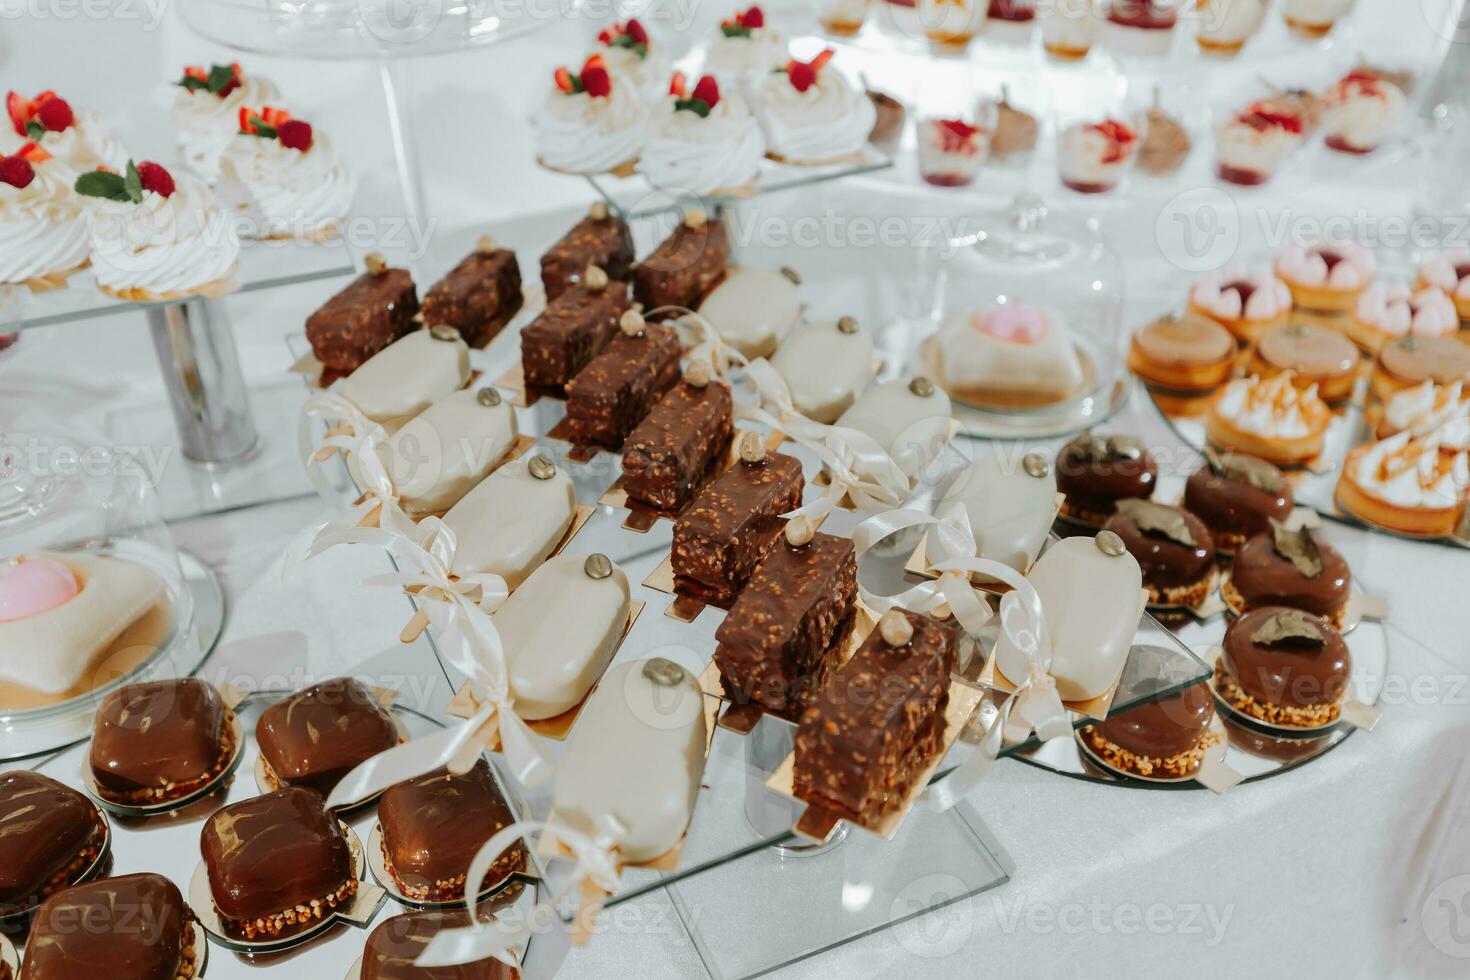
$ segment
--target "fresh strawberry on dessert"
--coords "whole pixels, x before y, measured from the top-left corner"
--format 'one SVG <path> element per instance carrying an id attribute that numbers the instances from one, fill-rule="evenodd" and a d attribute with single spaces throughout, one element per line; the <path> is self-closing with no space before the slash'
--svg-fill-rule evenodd
<path id="1" fill-rule="evenodd" d="M 240 65 L 236 62 L 226 65 L 214 64 L 207 70 L 200 66 L 187 66 L 182 76 L 175 84 L 188 92 L 205 92 L 224 100 L 241 87 L 242 82 Z"/>
<path id="2" fill-rule="evenodd" d="M 237 133 L 223 151 L 219 161 L 219 184 L 221 194 L 260 226 L 250 231 L 250 237 L 318 240 L 334 235 L 349 212 L 356 188 L 355 176 L 339 160 L 329 140 L 307 121 L 293 117 L 287 110 L 271 106 L 241 106 L 237 113 Z"/>
<path id="3" fill-rule="evenodd" d="M 1058 159 L 1059 173 L 1063 184 L 1074 191 L 1087 194 L 1105 193 L 1115 188 L 1135 159 L 1140 142 L 1137 131 L 1127 123 L 1113 118 L 1106 118 L 1100 121 L 1074 124 L 1063 131 L 1059 142 Z"/>
<path id="4" fill-rule="evenodd" d="M 557 171 L 583 174 L 630 171 L 646 138 L 651 99 L 634 85 L 627 74 L 610 70 L 607 55 L 614 53 L 611 48 L 588 56 L 578 70 L 560 66 L 553 71 L 553 84 L 541 112 L 532 118 L 538 159 L 544 166 Z M 662 98 L 663 85 L 661 80 L 656 88 Z"/>
<path id="5" fill-rule="evenodd" d="M 13 89 L 6 96 L 6 108 L 14 135 L 6 134 L 0 145 L 0 150 L 13 153 L 26 141 L 35 142 L 44 146 L 51 155 L 74 170 L 81 171 L 101 165 L 118 166 L 126 158 L 111 134 L 91 112 L 74 108 L 72 104 L 52 90 L 46 90 L 29 99 Z"/>
<path id="6" fill-rule="evenodd" d="M 918 161 L 921 178 L 930 184 L 946 187 L 964 186 L 970 184 L 988 156 L 990 133 L 985 129 L 962 119 L 926 119 L 919 127 Z"/>
<path id="7" fill-rule="evenodd" d="M 751 91 L 754 111 L 764 131 L 769 155 L 782 161 L 804 165 L 813 165 L 855 158 L 865 147 L 876 116 L 874 105 L 864 92 L 854 88 L 842 73 L 830 65 L 834 53 L 829 47 L 808 61 L 789 59 L 784 66 L 767 74 Z"/>

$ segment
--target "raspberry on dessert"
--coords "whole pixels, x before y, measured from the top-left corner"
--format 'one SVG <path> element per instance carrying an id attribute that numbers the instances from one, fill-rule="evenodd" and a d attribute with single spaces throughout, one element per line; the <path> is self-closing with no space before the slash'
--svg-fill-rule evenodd
<path id="1" fill-rule="evenodd" d="M 34 180 L 35 174 L 31 163 L 19 154 L 0 158 L 0 182 L 19 188 L 25 188 Z"/>
<path id="2" fill-rule="evenodd" d="M 277 134 L 279 142 L 285 147 L 303 152 L 309 151 L 313 143 L 313 130 L 310 124 L 301 120 L 291 119 L 282 123 L 278 129 Z"/>
<path id="3" fill-rule="evenodd" d="M 788 67 L 788 76 L 793 87 L 799 92 L 805 92 L 816 82 L 817 74 L 816 70 L 810 64 L 794 61 Z"/>
<path id="4" fill-rule="evenodd" d="M 632 39 L 635 43 L 646 45 L 649 43 L 649 37 L 645 29 L 637 19 L 630 19 L 624 27 L 624 33 Z"/>
<path id="5" fill-rule="evenodd" d="M 45 129 L 51 132 L 60 132 L 70 127 L 74 122 L 74 114 L 72 108 L 64 99 L 54 97 L 38 105 L 36 112 L 37 119 Z"/>
<path id="6" fill-rule="evenodd" d="M 738 15 L 738 20 L 740 25 L 748 29 L 759 29 L 765 27 L 763 10 L 758 6 L 752 6 Z"/>
<path id="7" fill-rule="evenodd" d="M 156 193 L 163 197 L 170 197 L 175 192 L 175 182 L 171 175 L 163 166 L 151 161 L 141 161 L 136 167 L 143 190 Z"/>

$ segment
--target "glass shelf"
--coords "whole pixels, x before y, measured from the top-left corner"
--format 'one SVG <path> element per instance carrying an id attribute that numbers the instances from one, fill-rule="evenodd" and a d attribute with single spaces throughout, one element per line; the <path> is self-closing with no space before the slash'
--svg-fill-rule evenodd
<path id="1" fill-rule="evenodd" d="M 893 161 L 869 145 L 863 149 L 858 159 L 844 163 L 813 166 L 802 166 L 766 160 L 762 162 L 759 175 L 750 191 L 731 194 L 718 194 L 702 197 L 653 188 L 640 174 L 623 177 L 608 174 L 589 175 L 587 179 L 596 191 L 626 220 L 653 217 L 697 203 L 709 207 L 746 202 L 758 197 L 864 174 L 871 174 L 893 167 Z"/>
<path id="2" fill-rule="evenodd" d="M 99 290 L 90 271 L 85 269 L 69 277 L 66 288 L 36 293 L 24 287 L 0 287 L 0 322 L 8 329 L 28 329 L 173 305 L 180 301 L 136 302 L 117 299 Z M 351 253 L 344 241 L 336 240 L 315 244 L 283 240 L 279 241 L 250 241 L 242 244 L 235 280 L 241 293 L 274 288 L 349 275 L 356 271 Z"/>

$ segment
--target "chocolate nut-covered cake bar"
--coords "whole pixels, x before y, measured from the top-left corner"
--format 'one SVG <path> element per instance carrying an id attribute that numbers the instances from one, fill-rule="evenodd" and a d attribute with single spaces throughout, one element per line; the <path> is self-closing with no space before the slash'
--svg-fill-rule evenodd
<path id="1" fill-rule="evenodd" d="M 495 247 L 488 236 L 483 236 L 475 250 L 464 258 L 425 294 L 422 306 L 423 321 L 428 325 L 445 324 L 456 327 L 465 341 L 472 347 L 483 347 L 491 341 L 520 309 L 523 303 L 520 268 L 514 250 Z"/>
<path id="2" fill-rule="evenodd" d="M 783 453 L 764 454 L 758 434 L 749 433 L 742 438 L 741 459 L 705 488 L 676 521 L 670 556 L 678 590 L 719 603 L 735 598 L 780 535 L 786 522 L 780 515 L 799 507 L 804 483 L 800 461 Z"/>
<path id="3" fill-rule="evenodd" d="M 845 537 L 810 532 L 810 521 L 799 517 L 788 524 L 786 539 L 778 541 L 758 566 L 716 634 L 714 660 L 720 670 L 727 694 L 738 703 L 753 701 L 776 713 L 790 713 L 806 705 L 827 679 L 853 626 L 857 569 L 853 542 Z"/>
<path id="4" fill-rule="evenodd" d="M 548 304 L 582 281 L 588 266 L 600 267 L 612 280 L 626 280 L 633 265 L 634 256 L 631 236 L 625 223 L 612 214 L 604 202 L 595 202 L 587 215 L 569 230 L 541 259 L 542 280 Z"/>
<path id="5" fill-rule="evenodd" d="M 572 441 L 578 445 L 597 445 L 616 450 L 621 449 L 626 438 L 648 413 L 663 393 L 678 381 L 681 344 L 674 328 L 644 323 L 635 311 L 629 311 L 623 318 L 623 329 L 566 387 L 567 418 Z"/>
<path id="6" fill-rule="evenodd" d="M 259 936 L 276 937 L 290 928 L 305 925 L 349 901 L 357 890 L 350 845 L 337 819 L 323 810 L 324 798 L 313 790 L 295 787 L 255 797 L 222 808 L 210 817 L 201 832 L 201 848 L 214 905 L 229 933 L 252 940 Z"/>
<path id="7" fill-rule="evenodd" d="M 482 758 L 468 772 L 457 776 L 442 769 L 396 784 L 384 793 L 378 808 L 385 864 L 403 895 L 422 901 L 446 903 L 464 898 L 467 870 L 479 847 L 514 820 L 510 809 L 496 785 L 486 762 Z M 484 888 L 491 887 L 525 866 L 526 853 L 523 846 L 515 845 L 498 858 L 481 883 Z"/>
<path id="8" fill-rule="evenodd" d="M 367 271 L 330 299 L 307 319 L 306 333 L 316 358 L 327 369 L 340 372 L 351 372 L 384 347 L 415 329 L 413 319 L 420 309 L 412 276 L 407 270 L 387 267 L 380 256 L 370 255 L 367 259 Z"/>
<path id="9" fill-rule="evenodd" d="M 900 805 L 917 775 L 942 747 L 950 676 L 954 663 L 954 630 L 928 616 L 892 609 L 849 661 L 833 674 L 802 715 L 795 741 L 793 784 L 795 797 L 844 818 L 869 821 Z"/>
<path id="10" fill-rule="evenodd" d="M 707 362 L 697 360 L 690 368 L 683 382 L 670 389 L 623 443 L 623 486 L 629 497 L 657 508 L 673 511 L 688 502 L 703 475 L 725 447 L 732 431 L 733 407 L 729 385 L 710 379 Z"/>
<path id="11" fill-rule="evenodd" d="M 620 319 L 631 305 L 626 284 L 612 278 L 597 267 L 588 270 L 585 281 L 570 287 L 549 303 L 543 312 L 521 329 L 522 373 L 526 384 L 560 391 L 616 336 Z"/>
<path id="12" fill-rule="evenodd" d="M 696 209 L 690 212 L 672 234 L 633 270 L 633 296 L 650 312 L 670 305 L 694 310 L 726 275 L 730 244 L 725 224 L 717 219 L 707 219 L 702 211 Z"/>

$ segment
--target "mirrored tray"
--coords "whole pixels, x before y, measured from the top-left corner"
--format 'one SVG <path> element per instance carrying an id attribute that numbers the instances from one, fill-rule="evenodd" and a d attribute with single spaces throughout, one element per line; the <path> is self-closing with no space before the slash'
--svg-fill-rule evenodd
<path id="1" fill-rule="evenodd" d="M 1341 723 L 1326 735 L 1310 738 L 1287 738 L 1262 726 L 1255 726 L 1216 705 L 1216 716 L 1223 724 L 1227 741 L 1224 764 L 1244 777 L 1243 782 L 1253 782 L 1279 775 L 1317 759 L 1352 736 L 1356 729 Z M 1205 788 L 1191 779 L 1165 783 L 1122 777 L 1092 762 L 1073 740 L 1057 739 L 1043 745 L 1029 745 L 1006 754 L 1028 764 L 1075 778 L 1136 788 L 1199 790 Z M 1366 620 L 1346 638 L 1352 658 L 1351 684 L 1356 697 L 1367 704 L 1376 705 L 1382 694 L 1389 667 L 1389 642 L 1386 624 Z M 1188 624 L 1179 630 L 1179 638 L 1197 651 L 1219 643 L 1224 634 L 1225 620 L 1218 618 L 1210 622 Z M 1369 732 L 1357 737 L 1374 737 Z"/>

